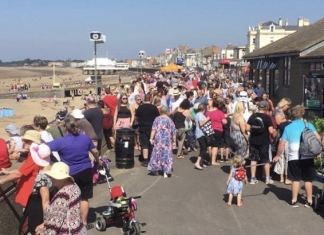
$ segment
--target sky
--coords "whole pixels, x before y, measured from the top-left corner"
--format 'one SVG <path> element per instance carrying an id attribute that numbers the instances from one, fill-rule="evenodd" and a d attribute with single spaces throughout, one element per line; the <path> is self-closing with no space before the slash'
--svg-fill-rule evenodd
<path id="1" fill-rule="evenodd" d="M 106 36 L 107 42 L 97 46 L 97 56 L 121 59 L 137 59 L 139 51 L 144 50 L 147 56 L 156 56 L 161 53 L 167 48 L 175 48 L 179 45 L 188 45 L 195 49 L 213 45 L 225 48 L 229 42 L 235 45 L 246 45 L 248 26 L 256 26 L 260 23 L 271 20 L 277 23 L 280 16 L 284 22 L 287 18 L 290 25 L 296 25 L 298 17 L 309 19 L 313 23 L 323 18 L 323 0 L 302 1 L 298 0 L 274 0 L 270 1 L 258 0 L 195 0 L 104 0 L 57 0 L 53 1 L 35 0 L 0 0 L 0 60 L 7 62 L 16 60 L 31 59 L 56 60 L 78 59 L 85 60 L 93 58 L 94 43 L 90 41 L 90 31 L 99 31 Z"/>

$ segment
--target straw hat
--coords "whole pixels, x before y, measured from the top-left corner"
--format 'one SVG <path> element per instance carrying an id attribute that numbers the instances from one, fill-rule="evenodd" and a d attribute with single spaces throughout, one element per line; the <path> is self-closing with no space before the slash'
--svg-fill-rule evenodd
<path id="1" fill-rule="evenodd" d="M 34 143 L 32 143 L 30 149 L 31 156 L 34 162 L 39 166 L 44 167 L 50 165 L 50 157 L 51 151 L 49 147 L 45 144 L 42 144 L 38 145 Z"/>
<path id="2" fill-rule="evenodd" d="M 41 144 L 41 136 L 40 132 L 39 132 L 35 130 L 29 130 L 27 131 L 26 132 L 24 136 L 22 136 L 23 141 L 24 140 L 29 140 L 37 144 Z"/>
<path id="3" fill-rule="evenodd" d="M 44 172 L 44 173 L 52 178 L 57 180 L 61 180 L 69 178 L 73 181 L 74 181 L 73 177 L 72 177 L 69 175 L 70 171 L 69 166 L 63 162 L 57 162 L 53 164 L 50 171 Z"/>
<path id="4" fill-rule="evenodd" d="M 178 89 L 173 89 L 173 96 L 181 95 L 180 94 Z"/>

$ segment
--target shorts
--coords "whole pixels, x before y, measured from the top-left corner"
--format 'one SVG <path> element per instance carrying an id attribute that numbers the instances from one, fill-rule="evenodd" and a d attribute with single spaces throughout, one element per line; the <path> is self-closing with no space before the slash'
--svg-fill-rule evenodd
<path id="1" fill-rule="evenodd" d="M 80 188 L 81 194 L 81 200 L 85 200 L 89 199 L 93 197 L 93 181 L 92 172 L 92 168 L 88 168 L 72 176 L 73 177 L 75 182 L 78 186 Z"/>
<path id="2" fill-rule="evenodd" d="M 139 129 L 139 137 L 140 145 L 142 149 L 149 149 L 150 147 L 150 136 L 152 128 L 151 126 L 140 126 Z"/>
<path id="3" fill-rule="evenodd" d="M 269 150 L 269 145 L 267 144 L 265 145 L 251 145 L 250 148 L 250 160 L 262 163 L 270 163 Z"/>
<path id="4" fill-rule="evenodd" d="M 215 130 L 214 131 L 213 138 L 209 146 L 219 148 L 223 147 L 222 146 L 222 140 L 223 132 Z"/>
<path id="5" fill-rule="evenodd" d="M 205 136 L 202 136 L 196 140 L 198 141 L 200 147 L 200 151 L 199 156 L 202 157 L 206 154 L 207 150 L 207 141 Z"/>
<path id="6" fill-rule="evenodd" d="M 231 146 L 231 140 L 232 142 L 230 135 L 230 133 L 226 131 L 223 132 L 222 141 L 222 147 L 225 148 L 230 148 Z"/>
<path id="7" fill-rule="evenodd" d="M 298 181 L 302 180 L 306 182 L 312 182 L 316 177 L 316 173 L 314 163 L 314 159 L 307 159 L 303 160 L 294 160 L 288 161 L 288 171 L 287 176 L 288 174 L 288 179 L 292 181 Z"/>

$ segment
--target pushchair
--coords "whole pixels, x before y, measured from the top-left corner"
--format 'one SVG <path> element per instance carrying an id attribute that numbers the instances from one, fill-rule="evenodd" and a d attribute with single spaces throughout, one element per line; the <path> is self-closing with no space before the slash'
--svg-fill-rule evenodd
<path id="1" fill-rule="evenodd" d="M 108 186 L 110 193 L 111 198 L 108 205 L 107 210 L 97 217 L 95 224 L 95 226 L 98 231 L 106 231 L 107 226 L 118 223 L 118 222 L 122 222 L 122 227 L 124 235 L 139 235 L 141 232 L 141 228 L 147 224 L 143 223 L 139 223 L 135 218 L 135 212 L 137 209 L 137 204 L 135 199 L 141 198 L 141 196 L 127 197 L 126 193 L 122 186 L 117 186 L 111 187 L 110 183 L 108 178 L 110 169 L 109 166 L 109 162 L 104 162 L 103 167 L 99 170 L 99 174 L 105 176 Z"/>

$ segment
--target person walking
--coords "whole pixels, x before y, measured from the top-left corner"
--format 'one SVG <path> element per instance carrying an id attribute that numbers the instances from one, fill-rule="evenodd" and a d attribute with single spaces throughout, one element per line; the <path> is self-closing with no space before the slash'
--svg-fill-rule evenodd
<path id="1" fill-rule="evenodd" d="M 86 99 L 87 109 L 84 113 L 84 117 L 89 121 L 93 128 L 97 136 L 97 140 L 98 142 L 96 147 L 99 153 L 100 156 L 101 152 L 102 143 L 103 133 L 103 126 L 102 122 L 103 118 L 103 113 L 101 109 L 97 106 L 95 98 L 92 96 Z"/>
<path id="2" fill-rule="evenodd" d="M 162 106 L 160 110 L 161 115 L 155 118 L 150 135 L 150 142 L 153 146 L 153 150 L 152 153 L 151 158 L 148 164 L 148 169 L 152 174 L 156 175 L 159 171 L 163 171 L 164 178 L 169 178 L 167 177 L 171 175 L 173 162 L 173 155 L 172 151 L 176 144 L 176 129 L 174 124 L 172 120 L 168 116 L 168 109 L 166 106 Z"/>
<path id="3" fill-rule="evenodd" d="M 152 95 L 148 93 L 145 96 L 143 104 L 139 106 L 138 107 L 136 111 L 135 116 L 138 122 L 139 131 L 139 135 L 140 145 L 143 157 L 142 167 L 146 167 L 148 166 L 150 145 L 150 135 L 152 130 L 152 126 L 155 119 L 157 117 L 160 115 L 159 111 L 155 105 L 151 104 L 152 100 Z"/>

